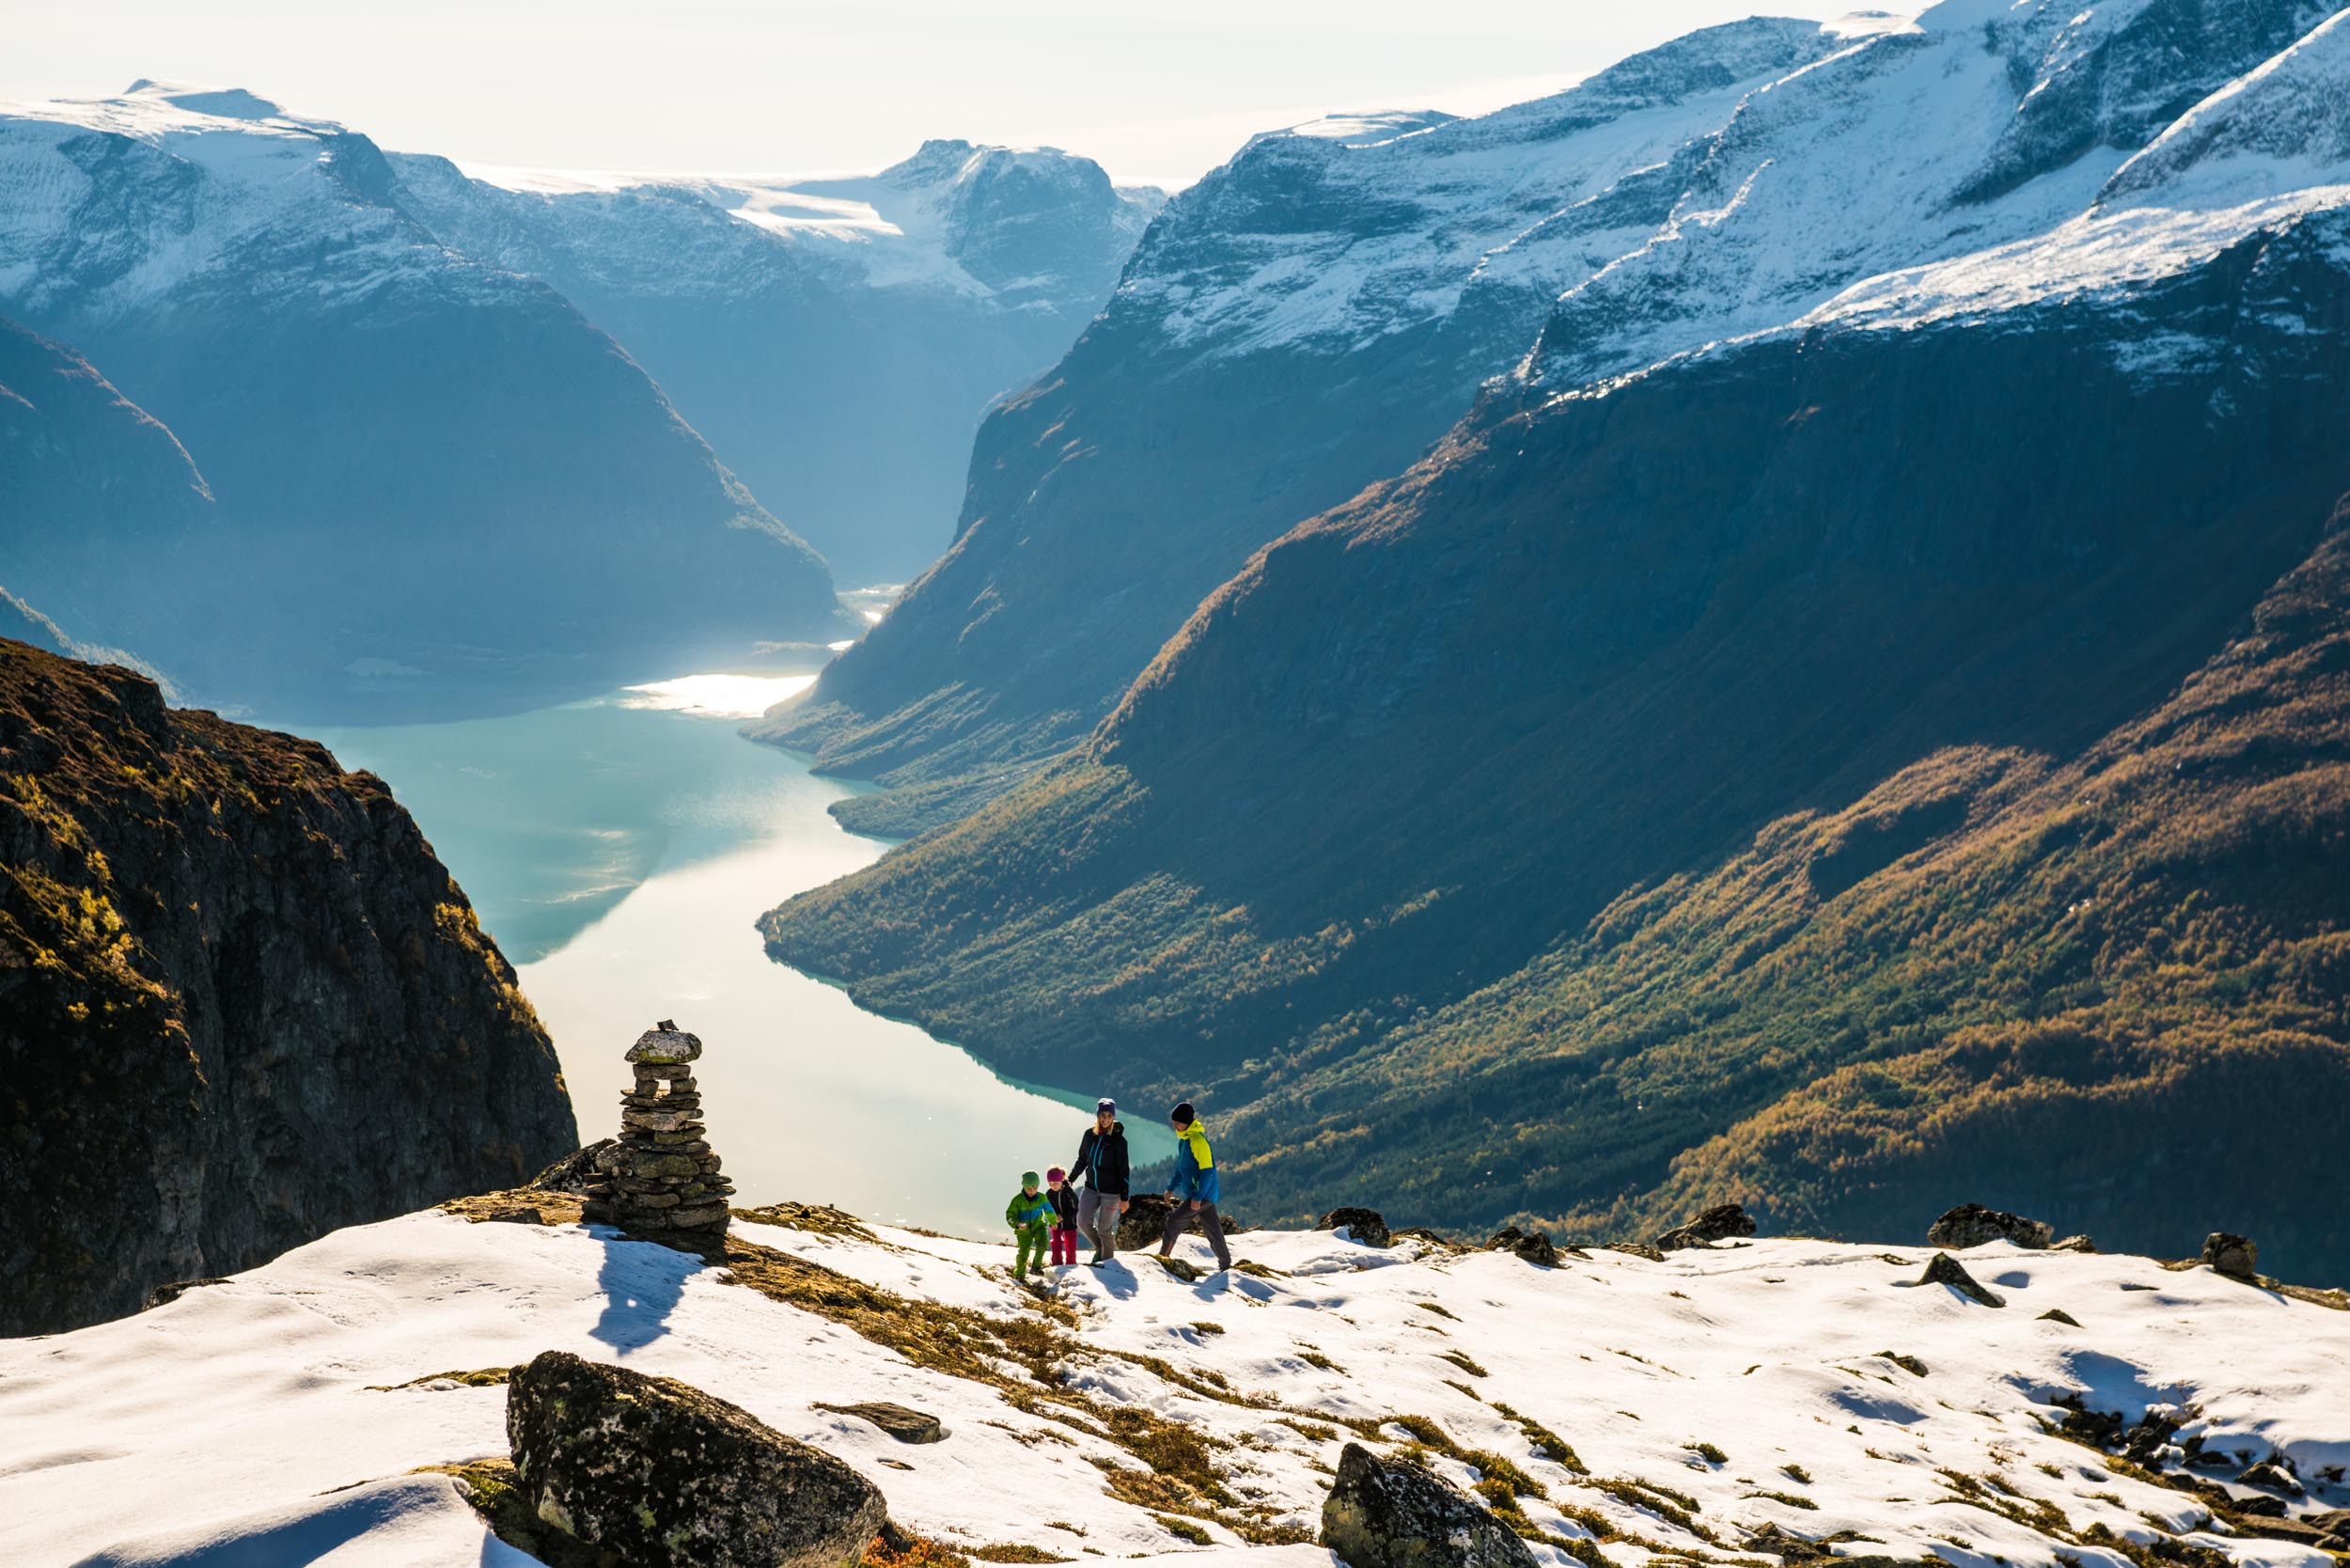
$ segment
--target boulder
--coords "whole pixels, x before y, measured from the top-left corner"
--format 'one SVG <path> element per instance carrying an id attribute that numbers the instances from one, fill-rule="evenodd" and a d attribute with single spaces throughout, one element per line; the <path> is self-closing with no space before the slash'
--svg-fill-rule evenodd
<path id="1" fill-rule="evenodd" d="M 1146 1247 L 1155 1248 L 1160 1241 L 1167 1215 L 1177 1206 L 1178 1200 L 1165 1193 L 1141 1193 L 1133 1196 L 1121 1212 L 1117 1229 L 1118 1245 L 1121 1249 L 1137 1250 Z M 1239 1233 L 1245 1227 L 1230 1214 L 1219 1208 L 1219 1220 L 1227 1234 Z"/>
<path id="2" fill-rule="evenodd" d="M 530 1514 L 559 1532 L 640 1568 L 851 1568 L 885 1521 L 885 1504 L 873 1485 L 831 1454 L 773 1431 L 746 1412 L 683 1384 L 549 1350 L 512 1373 L 506 1423 L 519 1486 Z"/>
<path id="3" fill-rule="evenodd" d="M 870 1422 L 898 1441 L 908 1444 L 926 1444 L 939 1442 L 948 1435 L 938 1417 L 890 1402 L 869 1402 L 847 1404 L 835 1404 L 819 1402 L 813 1407 L 838 1414 L 853 1416 Z"/>
<path id="4" fill-rule="evenodd" d="M 1121 1249 L 1136 1250 L 1158 1246 L 1167 1214 L 1174 1208 L 1175 1200 L 1167 1194 L 1138 1193 L 1132 1196 L 1121 1211 L 1117 1229 L 1117 1242 Z"/>
<path id="5" fill-rule="evenodd" d="M 1965 1249 L 2003 1239 L 2022 1247 L 2045 1250 L 2054 1240 L 2053 1227 L 2041 1221 L 1967 1202 L 1944 1213 L 1930 1228 L 1926 1239 L 1929 1245 L 1947 1248 Z"/>
<path id="6" fill-rule="evenodd" d="M 625 1059 L 632 1064 L 683 1064 L 697 1060 L 702 1053 L 702 1044 L 697 1035 L 669 1027 L 657 1027 L 646 1031 L 627 1053 Z"/>
<path id="7" fill-rule="evenodd" d="M 2099 1250 L 2092 1238 L 2085 1234 L 2076 1234 L 2055 1241 L 2051 1250 L 2081 1254 L 2096 1254 Z"/>
<path id="8" fill-rule="evenodd" d="M 591 1187 L 608 1181 L 612 1173 L 620 1168 L 618 1139 L 603 1138 L 584 1146 L 548 1167 L 532 1180 L 530 1186 L 551 1191 L 586 1195 Z"/>
<path id="9" fill-rule="evenodd" d="M 2264 1460 L 2248 1466 L 2236 1478 L 2239 1484 L 2258 1487 L 2298 1497 L 2304 1491 L 2296 1478 L 2273 1460 Z"/>
<path id="10" fill-rule="evenodd" d="M 2257 1279 L 2257 1245 L 2247 1237 L 2226 1232 L 2215 1232 L 2206 1237 L 2201 1253 L 2201 1261 L 2218 1273 L 2241 1279 Z"/>
<path id="11" fill-rule="evenodd" d="M 1344 1228 L 1352 1240 L 1372 1247 L 1385 1247 L 1390 1245 L 1392 1238 L 1382 1215 L 1375 1210 L 1353 1206 L 1343 1206 L 1325 1213 L 1317 1223 L 1316 1229 L 1332 1231 Z"/>
<path id="12" fill-rule="evenodd" d="M 1515 1227 L 1508 1227 L 1494 1234 L 1484 1245 L 1484 1249 L 1509 1251 L 1528 1262 L 1544 1267 L 1555 1267 L 1558 1262 L 1558 1250 L 1548 1237 L 1540 1231 L 1525 1231 Z"/>
<path id="13" fill-rule="evenodd" d="M 1654 1245 L 1661 1252 L 1709 1247 L 1717 1242 L 1736 1237 L 1747 1237 L 1756 1234 L 1757 1224 L 1739 1203 L 1726 1203 L 1707 1209 L 1691 1221 L 1656 1238 Z"/>
<path id="14" fill-rule="evenodd" d="M 1353 1568 L 1534 1568 L 1535 1559 L 1522 1542 L 1487 1509 L 1419 1465 L 1379 1459 L 1358 1443 L 1348 1443 L 1342 1451 L 1335 1481 L 1323 1511 L 1322 1543 Z"/>
<path id="15" fill-rule="evenodd" d="M 1902 1283 L 1914 1287 L 1935 1284 L 1945 1285 L 1985 1306 L 1996 1308 L 2005 1307 L 2005 1299 L 1981 1284 L 1948 1252 L 1936 1252 L 1919 1279 Z"/>

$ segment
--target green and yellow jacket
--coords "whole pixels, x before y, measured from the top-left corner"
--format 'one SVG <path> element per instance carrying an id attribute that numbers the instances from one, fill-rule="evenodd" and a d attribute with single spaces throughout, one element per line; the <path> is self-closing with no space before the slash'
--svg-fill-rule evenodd
<path id="1" fill-rule="evenodd" d="M 1203 1121 L 1196 1119 L 1179 1135 L 1179 1149 L 1168 1193 L 1183 1200 L 1214 1203 L 1218 1202 L 1218 1180 Z"/>

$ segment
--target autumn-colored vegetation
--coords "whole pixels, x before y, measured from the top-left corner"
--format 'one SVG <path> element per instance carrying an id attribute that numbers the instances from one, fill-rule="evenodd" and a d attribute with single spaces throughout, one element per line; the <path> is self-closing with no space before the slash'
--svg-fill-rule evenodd
<path id="1" fill-rule="evenodd" d="M 1769 344 L 1586 398 L 1473 420 L 1411 474 L 1291 533 L 1205 604 L 1083 752 L 967 819 L 768 917 L 772 950 L 1026 1076 L 1192 1097 L 1215 1112 L 1230 1201 L 1253 1218 L 1304 1218 L 1343 1201 L 1465 1231 L 1528 1220 L 1589 1239 L 1652 1232 L 1716 1198 L 1741 1198 L 1776 1227 L 1904 1235 L 1962 1199 L 2023 1209 L 2115 1244 L 2178 1254 L 2214 1229 L 2254 1229 L 2285 1271 L 2350 1273 L 2350 1230 L 2323 1200 L 2350 1090 L 2350 604 L 2336 500 L 2350 484 L 2342 350 L 2309 337 L 2167 384 L 2118 370 L 2089 309 L 2041 329 Z M 2210 275 L 2130 309 L 2210 311 L 2235 283 Z"/>

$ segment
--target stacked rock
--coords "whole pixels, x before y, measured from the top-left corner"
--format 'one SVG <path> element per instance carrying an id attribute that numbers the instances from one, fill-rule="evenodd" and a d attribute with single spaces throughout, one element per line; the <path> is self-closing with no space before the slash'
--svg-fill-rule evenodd
<path id="1" fill-rule="evenodd" d="M 626 1056 L 634 1070 L 634 1088 L 622 1097 L 621 1137 L 598 1163 L 597 1179 L 587 1187 L 583 1218 L 635 1231 L 677 1232 L 694 1236 L 720 1235 L 728 1229 L 732 1183 L 719 1173 L 721 1161 L 704 1138 L 700 1096 L 690 1064 L 701 1055 L 700 1040 L 666 1020 L 641 1036 Z"/>

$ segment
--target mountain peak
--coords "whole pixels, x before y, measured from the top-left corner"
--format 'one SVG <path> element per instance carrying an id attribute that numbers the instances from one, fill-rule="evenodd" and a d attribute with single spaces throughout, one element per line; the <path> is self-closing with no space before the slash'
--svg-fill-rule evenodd
<path id="1" fill-rule="evenodd" d="M 1361 113 L 1336 113 L 1288 127 L 1283 134 L 1335 142 L 1351 147 L 1374 145 L 1441 125 L 1462 118 L 1440 110 L 1388 110 Z"/>
<path id="2" fill-rule="evenodd" d="M 124 98 L 155 101 L 187 112 L 220 118 L 258 120 L 284 118 L 284 110 L 276 103 L 243 88 L 141 78 L 125 89 Z"/>

